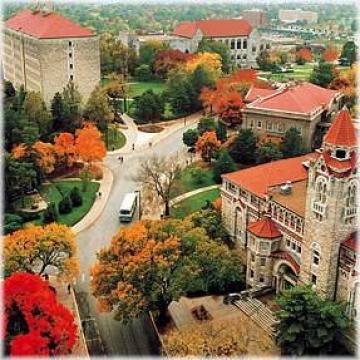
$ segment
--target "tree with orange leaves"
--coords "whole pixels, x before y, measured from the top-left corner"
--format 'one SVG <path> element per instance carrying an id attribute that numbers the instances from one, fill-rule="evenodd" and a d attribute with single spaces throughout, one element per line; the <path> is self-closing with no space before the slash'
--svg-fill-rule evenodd
<path id="1" fill-rule="evenodd" d="M 338 50 L 335 46 L 331 45 L 329 45 L 325 50 L 323 54 L 322 55 L 323 60 L 327 62 L 332 62 L 338 59 L 339 55 L 339 51 Z"/>
<path id="2" fill-rule="evenodd" d="M 196 148 L 196 152 L 200 153 L 202 158 L 205 162 L 210 162 L 214 155 L 216 151 L 220 148 L 221 144 L 221 143 L 217 138 L 216 133 L 213 131 L 209 131 L 203 134 L 197 141 L 195 148 Z"/>
<path id="3" fill-rule="evenodd" d="M 31 226 L 16 231 L 4 237 L 4 247 L 3 251 L 4 259 L 4 275 L 8 276 L 16 272 L 22 272 L 36 273 L 40 275 L 44 274 L 49 267 L 57 269 L 59 278 L 70 281 L 78 274 L 79 268 L 77 257 L 77 245 L 74 234 L 70 228 L 61 224 L 54 223 L 44 226 Z"/>
<path id="4" fill-rule="evenodd" d="M 186 62 L 185 67 L 186 71 L 190 73 L 193 73 L 195 69 L 199 66 L 202 66 L 216 77 L 220 75 L 222 63 L 221 62 L 221 58 L 219 54 L 207 52 L 202 52 L 204 53 L 198 53 L 193 56 Z"/>
<path id="5" fill-rule="evenodd" d="M 307 48 L 300 48 L 296 53 L 296 63 L 300 65 L 302 65 L 306 63 L 307 62 L 311 61 L 313 57 L 312 54 L 311 50 Z"/>
<path id="6" fill-rule="evenodd" d="M 42 173 L 46 175 L 51 173 L 54 171 L 55 167 L 56 160 L 55 155 L 54 145 L 50 143 L 45 143 L 41 141 L 38 141 L 32 145 L 32 149 L 35 155 L 35 162 L 39 168 Z"/>
<path id="7" fill-rule="evenodd" d="M 64 132 L 66 133 L 61 133 L 55 138 L 54 143 L 54 148 L 57 158 L 58 162 L 62 165 L 66 167 L 71 167 L 76 159 L 75 143 L 75 139 L 73 134 Z"/>
<path id="8" fill-rule="evenodd" d="M 214 109 L 216 114 L 224 121 L 229 124 L 240 123 L 241 121 L 241 110 L 244 105 L 241 95 L 236 91 L 231 91 L 222 94 L 218 98 L 215 104 Z"/>
<path id="9" fill-rule="evenodd" d="M 11 153 L 14 159 L 18 160 L 27 156 L 28 156 L 29 150 L 27 145 L 23 143 L 16 145 L 12 148 Z"/>

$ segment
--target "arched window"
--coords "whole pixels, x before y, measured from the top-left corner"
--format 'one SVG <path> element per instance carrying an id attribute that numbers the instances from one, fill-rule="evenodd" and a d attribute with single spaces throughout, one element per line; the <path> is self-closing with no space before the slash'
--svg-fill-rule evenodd
<path id="1" fill-rule="evenodd" d="M 319 176 L 316 182 L 316 201 L 322 203 L 322 204 L 326 203 L 327 182 L 325 178 Z"/>

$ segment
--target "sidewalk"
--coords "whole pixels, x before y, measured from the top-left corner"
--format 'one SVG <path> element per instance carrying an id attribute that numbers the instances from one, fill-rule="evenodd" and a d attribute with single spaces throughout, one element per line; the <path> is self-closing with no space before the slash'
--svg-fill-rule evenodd
<path id="1" fill-rule="evenodd" d="M 176 197 L 170 201 L 170 206 L 172 206 L 188 198 L 198 194 L 204 192 L 214 189 L 218 188 L 222 185 L 220 184 L 214 184 L 216 185 L 212 185 L 194 190 L 193 191 L 182 194 Z"/>
<path id="2" fill-rule="evenodd" d="M 75 234 L 76 234 L 84 230 L 95 222 L 96 220 L 101 214 L 106 204 L 110 194 L 112 188 L 113 180 L 113 175 L 111 170 L 107 166 L 102 165 L 103 171 L 103 178 L 101 181 L 100 186 L 98 191 L 102 194 L 101 198 L 97 197 L 95 200 L 93 205 L 88 213 L 76 224 L 72 228 Z"/>

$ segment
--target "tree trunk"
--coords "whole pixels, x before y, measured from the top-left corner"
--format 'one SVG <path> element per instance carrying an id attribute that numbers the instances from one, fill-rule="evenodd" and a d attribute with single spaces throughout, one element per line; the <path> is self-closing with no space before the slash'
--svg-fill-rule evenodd
<path id="1" fill-rule="evenodd" d="M 166 217 L 170 215 L 170 211 L 169 200 L 166 200 L 165 203 L 165 211 L 164 216 L 166 216 Z"/>

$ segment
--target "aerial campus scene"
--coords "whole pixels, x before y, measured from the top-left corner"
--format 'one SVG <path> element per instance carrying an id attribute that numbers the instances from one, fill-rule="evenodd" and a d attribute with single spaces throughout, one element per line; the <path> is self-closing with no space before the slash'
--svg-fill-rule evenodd
<path id="1" fill-rule="evenodd" d="M 2 43 L 1 47 L 3 172 L 2 183 L 2 357 L 16 357 L 171 357 L 351 357 L 356 357 L 360 294 L 360 260 L 357 237 L 358 217 L 358 136 L 360 128 L 357 82 L 359 38 L 356 1 L 158 0 L 10 0 L 2 2 Z"/>

